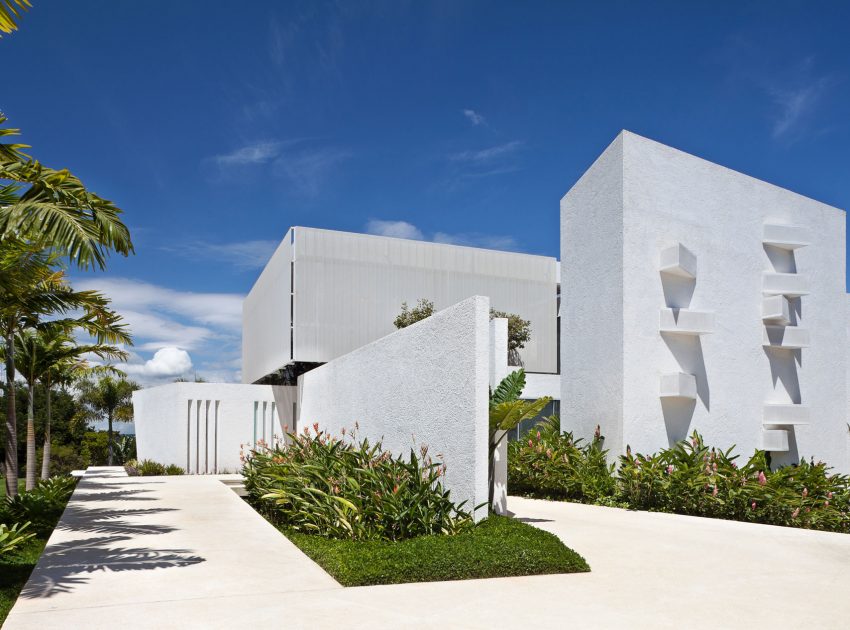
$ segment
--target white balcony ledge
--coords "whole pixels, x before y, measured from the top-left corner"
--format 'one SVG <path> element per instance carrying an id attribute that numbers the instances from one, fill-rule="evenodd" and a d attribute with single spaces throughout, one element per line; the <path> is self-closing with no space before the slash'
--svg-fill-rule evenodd
<path id="1" fill-rule="evenodd" d="M 800 274 L 792 273 L 764 272 L 763 277 L 763 293 L 767 295 L 783 295 L 787 297 L 799 297 L 809 294 L 810 290 L 808 277 Z"/>
<path id="2" fill-rule="evenodd" d="M 678 372 L 674 373 L 662 374 L 660 378 L 660 398 L 678 398 L 695 400 L 697 396 L 696 380 L 695 375 Z"/>
<path id="3" fill-rule="evenodd" d="M 810 234 L 808 228 L 802 226 L 792 225 L 770 224 L 765 224 L 763 240 L 764 244 L 783 249 L 793 250 L 810 245 Z"/>
<path id="4" fill-rule="evenodd" d="M 809 330 L 795 326 L 773 326 L 769 325 L 764 327 L 763 342 L 763 346 L 768 347 L 786 349 L 799 349 L 809 347 L 810 343 Z"/>
<path id="5" fill-rule="evenodd" d="M 779 452 L 787 452 L 789 449 L 789 431 L 782 429 L 762 429 L 762 449 L 766 451 Z"/>
<path id="6" fill-rule="evenodd" d="M 789 325 L 791 321 L 791 309 L 787 298 L 783 295 L 776 295 L 763 298 L 762 306 L 763 322 L 766 324 L 785 326 Z"/>
<path id="7" fill-rule="evenodd" d="M 695 278 L 697 273 L 697 260 L 695 255 L 680 243 L 668 248 L 662 250 L 660 256 L 660 265 L 659 269 L 661 272 L 686 278 L 691 279 Z"/>
<path id="8" fill-rule="evenodd" d="M 808 425 L 810 416 L 808 407 L 797 404 L 786 403 L 784 404 L 765 404 L 764 411 L 763 425 L 770 426 Z"/>
<path id="9" fill-rule="evenodd" d="M 660 322 L 659 324 L 660 332 L 667 333 L 673 333 L 689 335 L 700 335 L 713 333 L 715 328 L 715 314 L 711 312 L 677 308 L 665 308 L 660 310 Z"/>

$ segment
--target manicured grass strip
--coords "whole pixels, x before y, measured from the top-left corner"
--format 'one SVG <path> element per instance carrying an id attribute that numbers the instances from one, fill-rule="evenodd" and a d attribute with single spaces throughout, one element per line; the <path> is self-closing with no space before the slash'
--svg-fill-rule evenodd
<path id="1" fill-rule="evenodd" d="M 0 556 L 0 625 L 2 625 L 35 566 L 46 544 L 46 539 L 33 538 L 11 552 Z"/>
<path id="2" fill-rule="evenodd" d="M 284 530 L 290 540 L 344 586 L 355 586 L 547 574 L 586 572 L 591 569 L 581 556 L 564 545 L 555 535 L 507 517 L 491 516 L 468 532 L 452 536 L 425 536 L 397 542 L 379 541 L 353 541 L 332 539 Z"/>

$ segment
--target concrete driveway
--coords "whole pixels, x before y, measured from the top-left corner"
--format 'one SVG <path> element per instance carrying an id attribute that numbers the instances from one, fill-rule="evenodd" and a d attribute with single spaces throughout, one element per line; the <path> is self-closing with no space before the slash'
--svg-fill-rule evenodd
<path id="1" fill-rule="evenodd" d="M 509 508 L 526 521 L 556 534 L 589 560 L 592 573 L 352 588 L 342 588 L 214 477 L 123 478 L 108 475 L 83 479 L 31 579 L 3 628 L 30 628 L 320 628 L 769 628 L 797 626 L 844 629 L 850 626 L 850 536 L 509 497 Z"/>

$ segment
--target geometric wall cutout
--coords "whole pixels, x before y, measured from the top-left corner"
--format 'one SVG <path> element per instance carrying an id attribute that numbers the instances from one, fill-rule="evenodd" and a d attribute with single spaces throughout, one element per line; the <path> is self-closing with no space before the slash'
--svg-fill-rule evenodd
<path id="1" fill-rule="evenodd" d="M 762 315 L 764 323 L 776 325 L 787 326 L 791 321 L 790 317 L 791 309 L 788 299 L 783 295 L 773 295 L 775 296 L 764 297 L 762 303 Z"/>
<path id="2" fill-rule="evenodd" d="M 666 273 L 686 278 L 695 278 L 697 271 L 697 261 L 695 255 L 680 243 L 663 249 L 660 256 L 660 272 Z"/>
<path id="3" fill-rule="evenodd" d="M 696 379 L 694 375 L 680 372 L 674 373 L 662 374 L 660 378 L 660 397 L 665 398 L 681 398 L 695 400 L 697 396 L 697 392 Z"/>
<path id="4" fill-rule="evenodd" d="M 809 329 L 801 328 L 794 326 L 777 326 L 769 325 L 764 327 L 763 340 L 763 346 L 770 347 L 788 349 L 797 349 L 809 347 L 810 343 Z"/>
<path id="5" fill-rule="evenodd" d="M 776 425 L 780 426 L 789 425 L 804 425 L 809 424 L 809 408 L 803 405 L 787 403 L 789 404 L 765 404 L 763 423 L 765 425 Z"/>
<path id="6" fill-rule="evenodd" d="M 778 248 L 790 250 L 794 250 L 809 245 L 810 239 L 810 234 L 808 229 L 802 226 L 771 224 L 764 224 L 764 230 L 763 243 Z"/>
<path id="7" fill-rule="evenodd" d="M 798 297 L 809 294 L 809 282 L 806 276 L 794 273 L 763 272 L 763 293 L 767 295 L 783 295 L 787 297 Z"/>
<path id="8" fill-rule="evenodd" d="M 762 429 L 762 450 L 777 452 L 787 452 L 789 449 L 789 431 L 781 429 Z"/>
<path id="9" fill-rule="evenodd" d="M 715 315 L 713 312 L 674 308 L 665 308 L 660 310 L 660 321 L 659 326 L 660 332 L 684 334 L 689 335 L 700 335 L 713 333 L 715 328 Z"/>

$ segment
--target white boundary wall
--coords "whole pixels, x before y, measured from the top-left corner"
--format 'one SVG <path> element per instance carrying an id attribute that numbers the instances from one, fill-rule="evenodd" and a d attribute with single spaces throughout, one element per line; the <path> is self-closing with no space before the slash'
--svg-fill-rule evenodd
<path id="1" fill-rule="evenodd" d="M 211 473 L 237 472 L 242 468 L 239 457 L 241 444 L 247 452 L 259 439 L 269 443 L 283 438 L 285 431 L 294 429 L 293 413 L 296 396 L 294 387 L 211 383 L 172 383 L 133 392 L 133 401 L 138 459 L 149 459 L 165 465 L 172 464 L 180 466 L 189 473 Z"/>
<path id="2" fill-rule="evenodd" d="M 455 502 L 466 501 L 465 509 L 486 503 L 488 491 L 488 387 L 490 376 L 490 341 L 489 298 L 475 296 L 443 310 L 426 319 L 369 344 L 300 376 L 299 428 L 317 423 L 321 429 L 337 435 L 359 423 L 359 436 L 382 441 L 384 449 L 406 457 L 412 447 L 418 453 L 420 445 L 427 445 L 432 458 L 440 455 L 447 468 L 444 483 Z M 476 512 L 476 518 L 487 516 L 485 506 Z"/>

